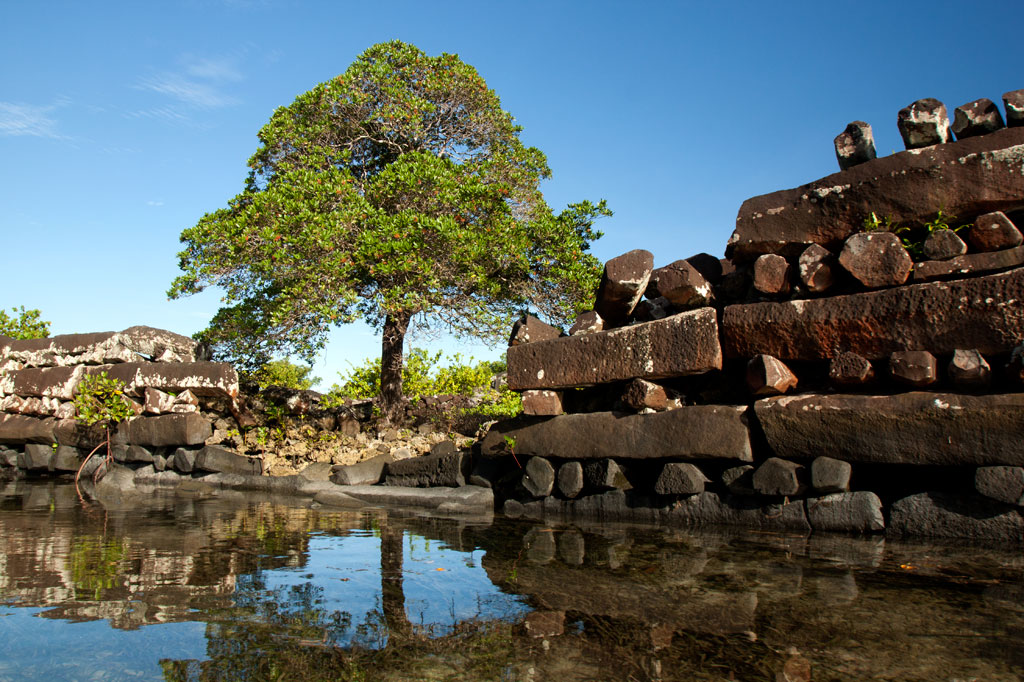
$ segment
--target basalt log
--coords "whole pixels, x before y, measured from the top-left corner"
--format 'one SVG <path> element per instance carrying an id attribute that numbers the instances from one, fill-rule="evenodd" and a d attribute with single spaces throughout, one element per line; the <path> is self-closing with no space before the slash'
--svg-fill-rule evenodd
<path id="1" fill-rule="evenodd" d="M 925 349 L 937 354 L 951 353 L 958 348 L 974 348 L 983 353 L 1005 353 L 1019 344 L 1024 326 L 1024 308 L 1018 303 L 1024 299 L 1024 267 L 1002 273 L 957 281 L 924 283 L 871 292 L 826 298 L 736 305 L 725 307 L 722 319 L 722 350 L 726 358 L 749 358 L 759 354 L 768 354 L 783 360 L 816 361 L 835 357 L 844 351 L 854 352 L 869 359 L 881 359 L 895 351 Z"/>
<path id="2" fill-rule="evenodd" d="M 118 332 L 105 332 L 59 335 L 40 339 L 14 339 L 0 336 L 0 367 L 9 362 L 31 367 L 63 366 L 77 364 L 103 364 L 113 362 L 129 362 L 147 358 L 157 362 L 190 362 L 197 359 L 198 344 L 190 338 L 164 330 L 143 326 L 137 326 Z"/>
<path id="3" fill-rule="evenodd" d="M 613 458 L 622 459 L 651 459 L 669 457 L 684 459 L 729 459 L 752 461 L 750 438 L 746 422 L 745 406 L 701 405 L 683 407 L 661 413 L 626 415 L 609 412 L 564 415 L 547 419 L 520 419 L 494 424 L 482 443 L 482 452 L 486 455 L 498 455 L 508 451 L 507 435 L 513 440 L 515 454 L 521 459 L 523 455 L 575 459 Z"/>
<path id="4" fill-rule="evenodd" d="M 697 374 L 721 368 L 722 356 L 718 338 L 718 327 L 714 308 L 702 308 L 653 321 L 586 335 L 562 338 L 510 347 L 507 353 L 509 389 L 519 391 L 533 389 L 554 389 L 585 386 L 637 378 L 656 379 Z"/>
<path id="5" fill-rule="evenodd" d="M 1021 425 L 1024 421 L 1024 394 L 1001 394 L 976 396 L 926 392 L 910 392 L 885 396 L 837 394 L 827 395 L 811 394 L 763 399 L 755 403 L 755 413 L 770 446 L 777 456 L 789 459 L 810 460 L 823 453 L 842 461 L 892 464 L 933 465 L 1024 466 L 1024 440 L 1021 436 Z"/>
<path id="6" fill-rule="evenodd" d="M 816 243 L 837 250 L 848 236 L 862 229 L 863 220 L 873 211 L 877 216 L 887 216 L 902 224 L 913 223 L 933 217 L 938 208 L 967 222 L 981 214 L 996 210 L 1011 211 L 1024 206 L 1024 128 L 1018 127 L 998 131 L 985 135 L 874 159 L 800 187 L 751 198 L 743 203 L 738 213 L 736 228 L 727 245 L 727 256 L 738 262 L 751 262 L 764 252 L 795 256 L 809 244 Z"/>

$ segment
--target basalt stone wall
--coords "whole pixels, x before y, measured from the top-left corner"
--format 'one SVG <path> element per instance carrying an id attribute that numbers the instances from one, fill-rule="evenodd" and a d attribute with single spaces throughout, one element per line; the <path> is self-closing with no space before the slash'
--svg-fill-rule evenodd
<path id="1" fill-rule="evenodd" d="M 896 119 L 908 151 L 877 159 L 870 124 L 855 121 L 834 140 L 840 172 L 796 189 L 781 191 L 744 201 L 723 260 L 702 254 L 655 268 L 652 254 L 638 249 L 608 261 L 593 311 L 583 314 L 567 333 L 528 316 L 517 323 L 508 348 L 508 385 L 523 394 L 526 417 L 494 426 L 482 445 L 484 456 L 514 455 L 523 467 L 502 489 L 505 512 L 699 525 L 725 523 L 774 530 L 816 530 L 1024 540 L 1024 239 L 1024 121 L 1020 116 L 1024 90 L 1004 94 L 1006 120 L 992 101 L 978 100 L 956 108 L 952 119 L 938 100 L 920 100 L 900 111 Z"/>
<path id="2" fill-rule="evenodd" d="M 211 462 L 208 471 L 233 471 L 241 466 L 248 473 L 258 473 L 249 458 L 231 455 L 238 463 L 202 456 L 217 423 L 245 418 L 238 403 L 239 389 L 237 373 L 229 364 L 206 361 L 202 348 L 188 337 L 148 327 L 133 327 L 124 331 L 63 335 L 42 339 L 18 340 L 0 336 L 0 470 L 61 473 L 76 473 L 91 450 L 106 439 L 102 427 L 87 428 L 75 419 L 74 395 L 84 377 L 102 372 L 123 382 L 133 417 L 118 426 L 111 435 L 114 459 L 121 463 L 191 471 L 196 459 Z"/>

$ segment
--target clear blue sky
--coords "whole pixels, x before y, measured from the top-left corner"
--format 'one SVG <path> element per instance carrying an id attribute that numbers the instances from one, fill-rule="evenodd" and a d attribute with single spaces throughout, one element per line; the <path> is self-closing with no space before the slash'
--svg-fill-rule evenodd
<path id="1" fill-rule="evenodd" d="M 616 216 L 599 223 L 606 235 L 593 249 L 602 261 L 636 247 L 654 252 L 656 266 L 703 251 L 721 256 L 743 199 L 808 182 L 838 170 L 831 141 L 853 119 L 871 123 L 880 155 L 903 148 L 895 124 L 898 109 L 921 97 L 937 97 L 951 109 L 966 102 L 1024 87 L 1020 34 L 1024 21 L 1024 2 L 994 0 L 976 5 L 948 2 L 510 2 L 307 2 L 280 0 L 202 0 L 157 2 L 5 2 L 0 39 L 0 225 L 5 258 L 0 307 L 40 308 L 56 333 L 113 330 L 144 323 L 190 335 L 204 327 L 219 305 L 217 292 L 169 302 L 164 294 L 177 272 L 178 234 L 241 190 L 258 131 L 276 107 L 343 70 L 370 44 L 400 38 L 430 53 L 451 52 L 476 67 L 524 129 L 523 140 L 545 152 L 555 175 L 543 188 L 553 208 L 584 198 L 607 199 Z M 316 371 L 328 386 L 349 363 L 379 354 L 378 336 L 362 324 L 339 329 Z M 419 343 L 489 359 L 504 351 L 440 338 Z"/>

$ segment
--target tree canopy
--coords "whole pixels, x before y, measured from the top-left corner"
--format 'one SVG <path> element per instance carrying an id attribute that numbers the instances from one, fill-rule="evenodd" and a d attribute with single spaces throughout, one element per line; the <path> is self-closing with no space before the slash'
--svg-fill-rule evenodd
<path id="1" fill-rule="evenodd" d="M 44 338 L 49 336 L 49 328 L 50 322 L 41 319 L 41 311 L 37 309 L 26 310 L 24 306 L 17 308 L 11 308 L 11 315 L 0 308 L 0 335 L 20 339 Z"/>
<path id="2" fill-rule="evenodd" d="M 290 106 L 278 108 L 259 134 L 260 146 L 249 161 L 250 172 L 243 192 L 181 234 L 180 274 L 168 293 L 175 298 L 215 285 L 223 289 L 225 304 L 201 335 L 219 356 L 255 370 L 277 355 L 291 354 L 311 362 L 332 327 L 361 317 L 382 330 L 382 397 L 389 408 L 401 397 L 402 347 L 411 320 L 444 326 L 457 333 L 495 338 L 506 333 L 513 317 L 528 308 L 556 322 L 564 322 L 590 302 L 600 274 L 600 263 L 586 250 L 600 234 L 591 228 L 596 217 L 610 214 L 603 202 L 581 201 L 555 214 L 545 201 L 538 185 L 551 174 L 543 153 L 520 142 L 520 129 L 475 69 L 449 53 L 432 58 L 414 46 L 396 41 L 370 47 L 341 75 L 298 96 Z"/>

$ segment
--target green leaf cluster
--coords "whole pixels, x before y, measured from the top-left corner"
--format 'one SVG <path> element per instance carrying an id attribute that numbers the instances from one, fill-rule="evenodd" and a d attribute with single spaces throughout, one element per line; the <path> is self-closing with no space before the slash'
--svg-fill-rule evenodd
<path id="1" fill-rule="evenodd" d="M 311 363 L 333 326 L 362 318 L 380 327 L 389 316 L 485 338 L 499 338 L 525 307 L 560 323 L 589 306 L 600 275 L 600 263 L 587 250 L 600 233 L 592 229 L 595 218 L 611 214 L 604 202 L 581 201 L 556 214 L 546 203 L 538 185 L 551 174 L 544 154 L 520 142 L 520 129 L 476 70 L 450 53 L 432 57 L 411 45 L 397 41 L 371 46 L 344 73 L 298 96 L 290 106 L 278 108 L 259 134 L 260 146 L 251 158 L 244 191 L 181 234 L 180 274 L 168 294 L 178 298 L 214 285 L 223 290 L 225 304 L 199 338 L 212 344 L 217 356 L 256 371 L 277 355 L 293 355 Z"/>
<path id="2" fill-rule="evenodd" d="M 402 377 L 406 395 L 412 399 L 436 395 L 479 396 L 483 401 L 472 410 L 482 416 L 494 418 L 509 418 L 523 411 L 520 394 L 504 389 L 494 389 L 491 384 L 494 375 L 506 370 L 503 361 L 488 361 L 474 362 L 472 358 L 465 359 L 458 353 L 447 356 L 441 351 L 432 354 L 422 348 L 412 348 L 407 355 Z M 342 383 L 334 385 L 324 399 L 326 405 L 338 404 L 345 399 L 371 399 L 380 395 L 380 359 L 368 358 L 359 365 L 340 375 Z"/>
<path id="3" fill-rule="evenodd" d="M 294 363 L 287 359 L 278 359 L 267 363 L 261 368 L 254 378 L 261 390 L 271 386 L 277 386 L 300 390 L 307 390 L 320 381 L 320 377 L 312 376 L 313 366 Z"/>
<path id="4" fill-rule="evenodd" d="M 18 308 L 11 308 L 11 315 L 0 308 L 0 336 L 5 336 L 17 339 L 24 339 L 45 338 L 49 336 L 49 321 L 41 320 L 41 311 L 37 309 L 26 310 L 23 305 Z"/>
<path id="5" fill-rule="evenodd" d="M 119 380 L 108 376 L 105 371 L 98 374 L 86 375 L 76 387 L 74 401 L 76 420 L 87 426 L 98 424 L 108 426 L 128 419 L 133 413 L 129 405 L 129 400 L 124 394 L 124 384 Z"/>

